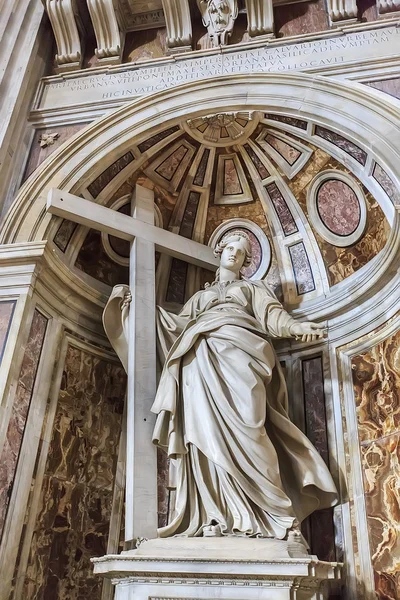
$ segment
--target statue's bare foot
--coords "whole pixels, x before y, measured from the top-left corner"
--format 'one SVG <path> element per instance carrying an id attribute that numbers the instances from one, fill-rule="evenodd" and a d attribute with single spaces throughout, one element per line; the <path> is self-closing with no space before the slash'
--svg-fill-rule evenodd
<path id="1" fill-rule="evenodd" d="M 206 537 L 221 537 L 222 535 L 221 529 L 219 524 L 215 524 L 217 525 L 213 525 L 205 526 L 203 529 L 203 536 Z"/>

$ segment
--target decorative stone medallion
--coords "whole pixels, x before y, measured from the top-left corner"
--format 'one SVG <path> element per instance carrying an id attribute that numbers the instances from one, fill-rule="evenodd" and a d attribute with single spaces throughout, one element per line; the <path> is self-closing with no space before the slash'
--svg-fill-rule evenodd
<path id="1" fill-rule="evenodd" d="M 239 231 L 246 233 L 249 237 L 252 250 L 252 263 L 241 271 L 244 277 L 254 280 L 263 278 L 266 274 L 269 268 L 271 260 L 271 250 L 269 240 L 261 228 L 250 220 L 244 219 L 229 219 L 216 228 L 210 237 L 208 244 L 214 249 L 224 236 L 228 233 L 233 233 Z"/>
<path id="2" fill-rule="evenodd" d="M 307 206 L 310 220 L 320 236 L 333 245 L 343 247 L 354 245 L 362 236 L 365 230 L 367 215 L 367 208 L 363 192 L 361 188 L 349 174 L 333 170 L 326 170 L 316 176 L 310 185 L 307 196 Z"/>

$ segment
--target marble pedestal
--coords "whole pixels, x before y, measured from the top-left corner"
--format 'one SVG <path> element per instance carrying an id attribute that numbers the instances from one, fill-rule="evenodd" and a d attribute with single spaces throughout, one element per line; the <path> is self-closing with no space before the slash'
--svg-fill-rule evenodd
<path id="1" fill-rule="evenodd" d="M 203 600 L 217 598 L 221 600 L 324 600 L 328 598 L 330 591 L 340 584 L 341 568 L 340 564 L 319 561 L 316 556 L 298 556 L 297 548 L 286 541 L 263 539 L 223 538 L 177 538 L 144 541 L 137 550 L 92 559 L 95 573 L 111 579 L 116 588 L 115 600 Z"/>

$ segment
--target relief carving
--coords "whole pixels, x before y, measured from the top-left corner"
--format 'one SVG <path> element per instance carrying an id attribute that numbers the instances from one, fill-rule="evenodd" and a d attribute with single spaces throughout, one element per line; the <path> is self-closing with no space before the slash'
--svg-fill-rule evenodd
<path id="1" fill-rule="evenodd" d="M 238 7 L 237 0 L 197 0 L 198 7 L 202 15 L 203 23 L 207 28 L 210 37 L 215 47 L 222 45 L 226 45 L 231 34 L 238 14 Z"/>

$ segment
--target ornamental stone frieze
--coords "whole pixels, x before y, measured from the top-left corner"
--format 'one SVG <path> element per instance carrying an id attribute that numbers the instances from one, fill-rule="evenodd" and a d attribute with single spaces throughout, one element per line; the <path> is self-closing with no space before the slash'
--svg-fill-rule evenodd
<path id="1" fill-rule="evenodd" d="M 206 28 L 214 46 L 227 45 L 229 37 L 230 37 L 238 14 L 238 7 L 237 0 L 196 0 L 202 16 L 203 22 Z"/>

